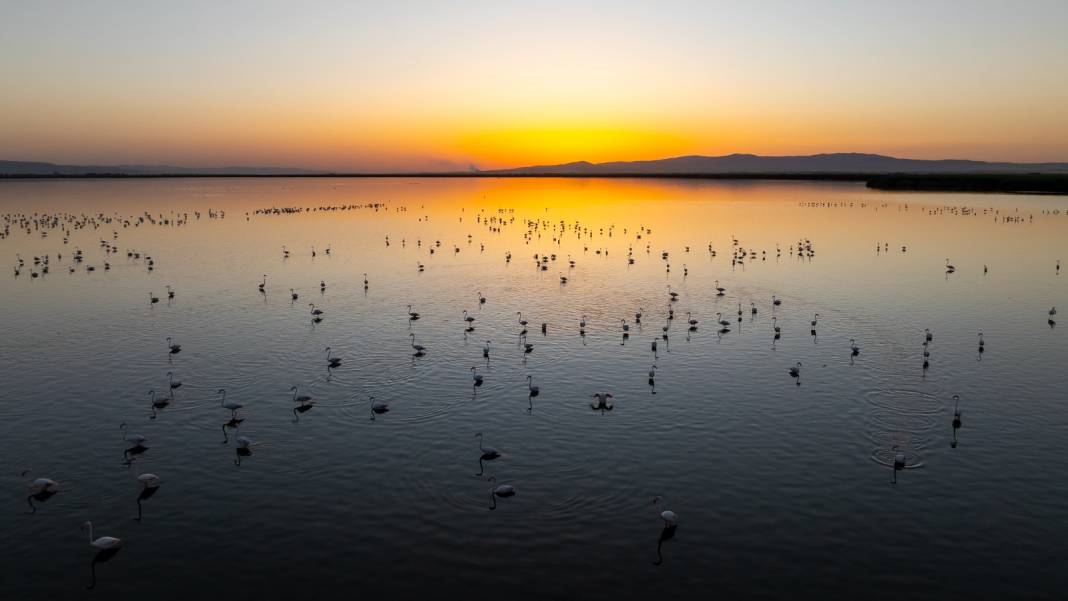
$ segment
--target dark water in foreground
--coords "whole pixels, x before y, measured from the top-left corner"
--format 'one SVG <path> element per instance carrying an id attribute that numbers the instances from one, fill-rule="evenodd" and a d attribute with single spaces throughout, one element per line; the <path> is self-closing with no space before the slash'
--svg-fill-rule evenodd
<path id="1" fill-rule="evenodd" d="M 0 245 L 0 383 L 1 491 L 0 598 L 274 598 L 325 595 L 620 599 L 624 597 L 823 598 L 848 594 L 864 599 L 1061 598 L 1067 581 L 1066 330 L 1048 324 L 1050 306 L 1068 308 L 1068 274 L 1054 269 L 1057 258 L 1068 258 L 1068 224 L 1063 197 L 878 193 L 853 184 L 560 180 L 184 180 L 0 183 L 0 210 L 10 226 Z M 94 569 L 83 521 L 93 520 L 96 536 L 121 536 L 124 548 Z M 59 492 L 28 510 L 26 482 L 39 476 L 59 480 Z M 167 396 L 169 371 L 183 384 L 154 418 L 148 391 Z M 680 520 L 666 538 L 652 498 L 659 495 Z M 342 206 L 358 209 L 257 214 L 256 208 Z M 142 473 L 157 473 L 163 484 L 139 504 Z M 590 395 L 605 390 L 615 397 L 612 411 L 592 411 Z M 504 455 L 480 465 L 477 432 Z M 215 391 L 244 406 L 236 430 Z M 313 409 L 295 413 L 290 386 L 315 399 Z M 516 488 L 516 496 L 493 499 L 487 477 Z M 119 425 L 149 440 L 131 455 Z M 59 217 L 19 229 L 17 212 Z M 32 279 L 32 257 L 48 254 L 50 272 Z M 370 395 L 392 407 L 371 420 Z M 929 369 L 923 370 L 924 328 L 931 330 Z M 953 428 L 953 395 L 959 395 L 963 426 Z M 323 350 L 329 345 L 342 364 L 328 371 Z M 238 436 L 253 440 L 249 455 L 238 454 Z M 481 388 L 472 386 L 472 365 L 485 377 Z M 427 353 L 413 358 L 410 332 Z M 541 271 L 534 255 L 556 253 Z M 801 361 L 800 386 L 786 371 Z M 326 313 L 313 325 L 309 301 Z M 736 247 L 755 253 L 731 264 Z M 168 355 L 167 336 L 183 348 Z M 465 334 L 464 309 L 476 318 Z M 528 374 L 541 392 L 529 397 Z M 656 363 L 655 395 L 647 374 Z M 720 335 L 717 313 L 731 325 Z M 408 303 L 422 318 L 408 322 Z M 17 252 L 26 263 L 14 277 Z"/>

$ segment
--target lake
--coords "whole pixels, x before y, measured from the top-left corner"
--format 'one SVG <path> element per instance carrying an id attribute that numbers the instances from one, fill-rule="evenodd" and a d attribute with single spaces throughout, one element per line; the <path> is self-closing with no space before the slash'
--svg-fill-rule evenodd
<path id="1" fill-rule="evenodd" d="M 373 598 L 488 596 L 528 599 L 708 598 L 1060 598 L 1066 585 L 1068 435 L 1068 342 L 1049 311 L 1068 302 L 1066 197 L 880 192 L 852 183 L 566 179 L 171 179 L 0 181 L 0 329 L 0 455 L 4 456 L 3 598 L 265 598 L 330 593 Z M 88 519 L 99 536 L 121 537 L 121 551 L 98 557 L 80 526 Z M 27 483 L 42 476 L 58 481 L 57 489 L 32 496 Z M 500 456 L 481 462 L 478 433 Z M 609 393 L 611 407 L 594 408 L 594 393 Z M 136 476 L 158 474 L 159 484 L 147 490 Z M 661 508 L 677 514 L 677 527 L 662 521 Z M 514 486 L 513 497 L 490 493 L 498 485 Z M 294 402 L 293 385 L 314 404 Z M 326 346 L 342 363 L 328 368 Z M 371 395 L 390 411 L 372 412 Z"/>

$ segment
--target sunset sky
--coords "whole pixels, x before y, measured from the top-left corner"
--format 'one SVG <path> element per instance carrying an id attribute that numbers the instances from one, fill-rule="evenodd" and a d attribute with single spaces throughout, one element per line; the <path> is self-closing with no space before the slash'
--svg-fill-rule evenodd
<path id="1" fill-rule="evenodd" d="M 444 2 L 5 2 L 0 21 L 0 159 L 87 164 L 145 163 L 191 166 L 256 165 L 352 170 L 425 170 L 510 167 L 531 164 L 659 158 L 684 154 L 870 152 L 909 157 L 1068 162 L 1068 1 L 1006 2 Z"/>

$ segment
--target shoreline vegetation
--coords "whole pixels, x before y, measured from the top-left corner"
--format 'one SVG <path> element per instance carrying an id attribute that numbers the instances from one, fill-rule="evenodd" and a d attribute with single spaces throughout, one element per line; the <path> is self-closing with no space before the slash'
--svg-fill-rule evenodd
<path id="1" fill-rule="evenodd" d="M 290 174 L 278 173 L 164 173 L 142 174 L 119 173 L 45 174 L 0 174 L 0 181 L 23 180 L 98 179 L 225 178 L 522 178 L 641 179 L 746 180 L 782 180 L 864 182 L 868 188 L 879 190 L 1051 194 L 1068 194 L 1068 173 L 783 173 L 738 172 L 734 173 L 548 173 L 499 172 L 471 172 L 297 173 Z"/>

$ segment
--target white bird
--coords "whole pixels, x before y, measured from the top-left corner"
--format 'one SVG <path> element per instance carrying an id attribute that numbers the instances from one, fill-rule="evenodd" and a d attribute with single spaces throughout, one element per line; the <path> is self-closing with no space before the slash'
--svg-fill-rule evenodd
<path id="1" fill-rule="evenodd" d="M 374 395 L 369 398 L 371 411 L 370 416 L 371 421 L 375 419 L 376 414 L 382 414 L 390 411 L 390 407 L 387 403 L 380 401 L 376 401 Z"/>
<path id="2" fill-rule="evenodd" d="M 656 374 L 657 367 L 654 363 L 649 370 L 648 376 L 650 380 L 654 379 Z"/>
<path id="3" fill-rule="evenodd" d="M 800 369 L 802 365 L 802 362 L 797 362 L 796 366 L 789 368 L 788 372 L 791 377 L 798 378 L 800 374 Z"/>
<path id="4" fill-rule="evenodd" d="M 307 404 L 312 401 L 312 397 L 307 395 L 297 395 L 298 390 L 296 386 L 292 386 L 291 390 L 293 394 L 293 402 L 303 405 Z"/>
<path id="5" fill-rule="evenodd" d="M 533 397 L 539 395 L 540 391 L 539 387 L 532 384 L 532 375 L 528 375 L 527 380 L 528 378 L 528 388 L 529 396 Z"/>
<path id="6" fill-rule="evenodd" d="M 474 436 L 479 439 L 479 449 L 481 454 L 481 458 L 485 460 L 491 460 L 499 457 L 500 453 L 495 447 L 483 446 L 482 441 L 483 436 L 482 433 L 478 433 Z"/>
<path id="7" fill-rule="evenodd" d="M 814 329 L 817 325 L 818 321 L 819 313 L 815 313 L 813 318 L 810 323 Z"/>
<path id="8" fill-rule="evenodd" d="M 296 300 L 299 298 L 299 294 L 295 292 L 295 290 L 291 288 L 290 290 L 291 294 L 291 298 L 292 300 Z"/>
<path id="9" fill-rule="evenodd" d="M 614 407 L 612 400 L 614 398 L 612 394 L 603 392 L 594 394 L 591 396 L 597 400 L 591 403 L 591 407 L 595 409 L 605 409 L 610 410 Z"/>
<path id="10" fill-rule="evenodd" d="M 777 324 L 777 317 L 773 317 L 772 319 L 773 325 L 773 329 L 776 335 L 781 333 L 781 329 Z"/>
<path id="11" fill-rule="evenodd" d="M 779 300 L 774 294 L 772 298 L 773 305 L 778 306 L 780 306 L 782 302 L 780 298 Z"/>
<path id="12" fill-rule="evenodd" d="M 489 356 L 490 349 L 490 345 L 491 341 L 486 339 L 485 344 L 483 350 L 483 357 L 488 358 Z"/>
<path id="13" fill-rule="evenodd" d="M 42 477 L 36 479 L 29 483 L 29 488 L 37 492 L 55 493 L 58 489 L 58 482 L 49 478 Z M 31 469 L 25 469 L 19 476 L 23 477 L 32 471 Z"/>
<path id="14" fill-rule="evenodd" d="M 244 436 L 239 436 L 235 438 L 235 442 L 238 448 L 244 450 L 249 450 L 253 443 L 248 437 Z"/>
<path id="15" fill-rule="evenodd" d="M 492 486 L 496 481 L 496 476 L 491 476 L 488 480 L 491 484 L 491 494 L 500 497 L 510 497 L 516 495 L 516 490 L 514 486 L 507 484 Z"/>
<path id="16" fill-rule="evenodd" d="M 266 278 L 266 274 L 264 274 L 263 277 L 263 281 L 258 286 L 259 291 L 263 292 L 265 290 Z"/>
<path id="17" fill-rule="evenodd" d="M 410 336 L 411 342 L 411 346 L 416 352 L 418 355 L 426 351 L 425 347 L 421 345 L 415 344 L 414 339 L 415 341 L 415 334 L 411 332 Z"/>
<path id="18" fill-rule="evenodd" d="M 221 394 L 220 406 L 223 408 L 231 411 L 233 419 L 236 419 L 237 411 L 243 408 L 243 404 L 232 402 L 226 402 L 226 389 L 219 389 L 217 394 Z"/>
<path id="19" fill-rule="evenodd" d="M 653 504 L 660 512 L 660 517 L 664 522 L 666 527 L 675 527 L 678 523 L 678 516 L 674 511 L 663 509 L 663 502 L 662 497 L 658 496 L 653 499 Z"/>
<path id="20" fill-rule="evenodd" d="M 91 521 L 86 521 L 83 525 L 83 529 L 88 526 L 89 532 L 89 544 L 95 549 L 100 551 L 120 548 L 122 544 L 122 540 L 115 537 L 105 536 L 94 539 L 93 534 L 93 526 Z"/>
<path id="21" fill-rule="evenodd" d="M 137 476 L 137 480 L 144 485 L 145 488 L 153 488 L 159 486 L 160 482 L 160 478 L 156 474 L 150 473 L 144 473 Z"/>
<path id="22" fill-rule="evenodd" d="M 147 440 L 145 436 L 138 434 L 127 434 L 127 424 L 124 422 L 120 424 L 120 429 L 123 433 L 123 438 L 125 441 L 133 443 L 136 447 L 142 447 Z"/>
<path id="23" fill-rule="evenodd" d="M 855 356 L 859 355 L 860 349 L 860 347 L 856 345 L 856 344 L 853 338 L 850 339 L 851 353 L 854 357 Z"/>
<path id="24" fill-rule="evenodd" d="M 523 326 L 525 327 L 528 323 L 528 321 L 523 319 L 522 316 L 521 312 L 517 312 L 518 319 L 518 323 Z"/>
<path id="25" fill-rule="evenodd" d="M 1048 312 L 1049 315 L 1052 316 L 1056 315 L 1057 313 L 1056 307 L 1054 305 Z"/>
<path id="26" fill-rule="evenodd" d="M 323 314 L 324 312 L 316 307 L 314 303 L 309 303 L 310 308 L 311 306 L 310 314 L 315 316 L 319 316 Z"/>
<path id="27" fill-rule="evenodd" d="M 483 376 L 477 373 L 477 367 L 473 367 L 471 368 L 473 380 L 475 386 L 481 386 L 483 382 Z"/>
<path id="28" fill-rule="evenodd" d="M 691 326 L 695 326 L 698 324 L 698 320 L 693 318 L 692 317 L 690 312 L 687 312 L 688 319 L 689 323 Z"/>
<path id="29" fill-rule="evenodd" d="M 173 354 L 180 352 L 182 345 L 173 343 L 171 337 L 167 337 L 166 340 L 170 353 Z"/>
<path id="30" fill-rule="evenodd" d="M 470 325 L 475 321 L 474 317 L 469 315 L 467 310 L 464 310 L 463 313 L 464 317 L 464 321 L 465 321 Z"/>
<path id="31" fill-rule="evenodd" d="M 956 268 L 954 267 L 956 266 L 951 265 L 949 261 L 950 261 L 948 257 L 946 260 L 946 273 L 954 273 Z"/>
<path id="32" fill-rule="evenodd" d="M 629 332 L 630 328 L 630 327 L 626 322 L 625 320 L 621 319 L 622 329 L 624 333 Z"/>
<path id="33" fill-rule="evenodd" d="M 420 313 L 412 311 L 412 305 L 408 304 L 407 308 L 409 316 L 409 320 L 416 320 L 420 318 Z M 420 265 L 420 271 L 422 268 Z"/>
<path id="34" fill-rule="evenodd" d="M 326 360 L 329 368 L 339 367 L 341 363 L 341 358 L 331 357 L 331 347 L 327 347 L 323 350 L 327 355 Z"/>
<path id="35" fill-rule="evenodd" d="M 175 381 L 173 377 L 173 372 L 166 372 L 169 379 L 169 386 L 171 390 L 177 389 L 182 385 L 181 381 Z"/>
<path id="36" fill-rule="evenodd" d="M 933 340 L 933 336 L 929 329 L 925 329 L 925 339 L 928 343 L 929 342 Z"/>
<path id="37" fill-rule="evenodd" d="M 481 292 L 478 292 L 479 299 L 479 303 L 481 304 L 485 304 L 486 302 L 486 297 L 483 296 Z"/>

